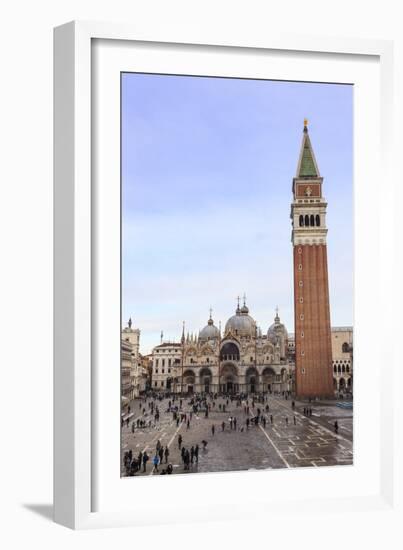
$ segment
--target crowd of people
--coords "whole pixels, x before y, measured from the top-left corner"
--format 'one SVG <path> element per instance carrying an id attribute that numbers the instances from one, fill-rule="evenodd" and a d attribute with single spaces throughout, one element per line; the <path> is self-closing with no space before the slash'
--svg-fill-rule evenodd
<path id="1" fill-rule="evenodd" d="M 127 477 L 128 476 L 132 476 L 139 472 L 147 473 L 147 464 L 150 458 L 146 451 L 140 451 L 138 455 L 134 456 L 131 449 L 124 453 L 123 461 Z M 168 445 L 164 447 L 158 439 L 155 451 L 152 461 L 153 467 L 153 472 L 158 472 L 158 466 L 164 463 L 168 466 L 160 473 L 172 474 L 173 468 L 172 464 L 168 463 L 170 453 Z"/>
<path id="2" fill-rule="evenodd" d="M 123 468 L 127 476 L 147 473 L 148 462 L 151 462 L 148 473 L 161 475 L 172 474 L 174 468 L 182 468 L 185 472 L 197 470 L 201 451 L 206 451 L 208 442 L 205 438 L 196 443 L 193 428 L 202 417 L 206 419 L 212 418 L 209 428 L 211 442 L 222 435 L 218 434 L 245 432 L 260 426 L 265 429 L 276 424 L 286 428 L 291 424 L 295 426 L 302 421 L 297 419 L 295 401 L 291 402 L 290 416 L 279 414 L 278 407 L 274 416 L 269 400 L 271 396 L 267 394 L 251 395 L 246 394 L 228 395 L 212 393 L 208 394 L 198 394 L 185 397 L 172 394 L 151 394 L 139 400 L 137 413 L 137 405 L 127 409 L 124 421 L 122 417 L 122 427 L 126 427 L 130 433 L 129 423 L 134 436 L 138 430 L 161 431 L 161 411 L 164 411 L 164 418 L 170 418 L 170 423 L 177 427 L 177 443 L 180 456 L 174 451 L 175 461 L 183 463 L 172 465 L 169 446 L 173 442 L 174 437 L 164 446 L 158 438 L 155 448 L 151 453 L 148 445 L 135 456 L 132 450 L 126 451 L 123 456 Z M 311 418 L 314 412 L 311 406 L 306 406 L 299 411 L 306 417 Z M 339 427 L 338 422 L 334 421 L 334 432 L 338 435 Z M 290 397 L 287 392 L 281 396 L 286 400 Z M 184 438 L 189 441 L 185 446 Z"/>
<path id="3" fill-rule="evenodd" d="M 191 431 L 195 419 L 208 418 L 213 411 L 224 418 L 216 425 L 213 420 L 210 426 L 211 437 L 216 438 L 217 427 L 221 432 L 243 432 L 260 425 L 265 429 L 267 425 L 273 426 L 275 422 L 281 422 L 284 426 L 288 426 L 289 422 L 288 416 L 274 418 L 270 408 L 268 395 L 249 396 L 245 394 L 233 395 L 203 394 L 186 398 L 175 395 L 164 396 L 154 395 L 139 401 L 139 417 L 131 421 L 131 430 L 133 434 L 139 429 L 157 429 L 161 414 L 160 409 L 164 404 L 164 412 L 171 416 L 171 422 L 175 424 L 178 432 L 183 425 L 187 431 Z M 169 445 L 163 446 L 158 438 L 154 451 L 149 456 L 146 450 L 148 446 L 135 457 L 132 450 L 126 451 L 123 457 L 124 470 L 127 476 L 132 476 L 138 473 L 147 473 L 147 465 L 151 460 L 151 468 L 150 473 L 164 475 L 173 473 L 173 465 L 169 460 L 170 454 Z M 198 443 L 184 445 L 183 435 L 179 432 L 177 440 L 183 471 L 193 470 L 198 467 L 200 449 L 205 450 L 209 442 L 204 439 Z M 304 408 L 304 415 L 312 416 L 312 408 Z M 297 424 L 295 413 L 292 417 L 293 425 Z M 295 402 L 292 400 L 291 409 L 295 411 Z M 135 416 L 129 406 L 128 413 Z M 284 399 L 288 399 L 288 395 L 283 395 Z M 217 414 L 213 416 L 217 420 Z"/>

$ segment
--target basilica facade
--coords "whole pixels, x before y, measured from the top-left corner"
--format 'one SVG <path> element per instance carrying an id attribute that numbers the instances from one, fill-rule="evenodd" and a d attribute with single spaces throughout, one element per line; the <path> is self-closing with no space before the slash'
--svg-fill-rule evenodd
<path id="1" fill-rule="evenodd" d="M 223 392 L 228 394 L 291 391 L 293 365 L 288 356 L 288 334 L 286 328 L 281 322 L 277 311 L 274 321 L 264 334 L 256 324 L 244 300 L 243 307 L 238 304 L 234 315 L 229 318 L 222 332 L 214 323 L 211 313 L 206 325 L 197 335 L 185 335 L 184 328 L 180 343 L 162 343 L 154 348 L 152 354 L 152 390 L 188 394 L 196 393 Z"/>

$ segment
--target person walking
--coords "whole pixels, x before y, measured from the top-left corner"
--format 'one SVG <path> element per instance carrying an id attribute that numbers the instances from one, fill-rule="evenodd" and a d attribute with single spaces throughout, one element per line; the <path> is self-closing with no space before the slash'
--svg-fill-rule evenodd
<path id="1" fill-rule="evenodd" d="M 222 425 L 222 431 L 226 430 L 225 429 L 225 423 L 223 420 L 221 427 Z"/>
<path id="2" fill-rule="evenodd" d="M 182 446 L 182 436 L 183 435 L 179 434 L 178 439 L 178 446 L 180 450 Z"/>
<path id="3" fill-rule="evenodd" d="M 153 473 L 158 471 L 159 458 L 157 453 L 156 453 L 153 459 L 153 463 L 154 467 L 153 469 Z"/>
<path id="4" fill-rule="evenodd" d="M 194 446 L 192 445 L 190 453 L 190 460 L 193 465 L 194 459 L 194 455 L 195 453 Z"/>
<path id="5" fill-rule="evenodd" d="M 196 444 L 194 452 L 194 456 L 195 456 L 196 463 L 198 463 L 199 457 L 199 448 L 198 444 Z"/>
<path id="6" fill-rule="evenodd" d="M 237 420 L 235 416 L 233 419 L 234 430 L 238 429 L 237 428 Z"/>
<path id="7" fill-rule="evenodd" d="M 161 465 L 163 461 L 164 451 L 163 447 L 161 446 L 158 453 L 159 457 L 159 462 Z"/>
<path id="8" fill-rule="evenodd" d="M 250 421 L 249 416 L 246 420 L 246 425 L 247 429 L 249 429 L 249 425 Z"/>
<path id="9" fill-rule="evenodd" d="M 146 451 L 145 451 L 142 458 L 143 466 L 143 472 L 146 472 L 146 465 L 149 459 L 149 457 Z"/>
<path id="10" fill-rule="evenodd" d="M 288 426 L 288 417 L 285 417 L 285 421 L 287 426 Z"/>
<path id="11" fill-rule="evenodd" d="M 124 455 L 124 461 L 123 459 L 125 470 L 126 468 L 126 475 L 130 475 L 129 474 L 130 463 L 127 451 Z"/>
<path id="12" fill-rule="evenodd" d="M 271 413 L 270 418 L 271 425 L 273 425 L 273 416 Z"/>
<path id="13" fill-rule="evenodd" d="M 189 451 L 187 450 L 185 450 L 184 457 L 184 470 L 189 470 L 190 456 Z"/>
<path id="14" fill-rule="evenodd" d="M 334 430 L 337 435 L 338 433 L 339 428 L 338 424 L 337 419 L 334 424 Z"/>
<path id="15" fill-rule="evenodd" d="M 294 425 L 296 425 L 296 418 L 294 414 L 293 421 Z"/>
<path id="16" fill-rule="evenodd" d="M 188 418 L 187 423 L 187 429 L 189 429 L 190 425 L 190 421 Z"/>
<path id="17" fill-rule="evenodd" d="M 215 427 L 214 423 L 211 427 L 212 436 L 214 436 L 215 432 Z"/>
<path id="18" fill-rule="evenodd" d="M 165 463 L 169 462 L 168 461 L 169 454 L 169 450 L 168 446 L 166 446 L 164 452 L 165 459 Z"/>

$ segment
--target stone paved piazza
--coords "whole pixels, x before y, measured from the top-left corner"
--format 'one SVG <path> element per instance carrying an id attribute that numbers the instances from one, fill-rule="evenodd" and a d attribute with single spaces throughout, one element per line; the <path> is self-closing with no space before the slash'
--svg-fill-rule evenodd
<path id="1" fill-rule="evenodd" d="M 138 399 L 131 402 L 132 415 L 129 425 L 122 428 L 122 454 L 130 449 L 136 457 L 140 451 L 146 451 L 150 458 L 147 464 L 146 473 L 138 472 L 134 475 L 152 475 L 153 465 L 152 461 L 158 439 L 164 448 L 168 445 L 170 454 L 168 462 L 173 464 L 173 474 L 261 469 L 332 466 L 337 465 L 351 465 L 353 461 L 353 410 L 341 408 L 334 403 L 323 404 L 295 402 L 295 411 L 292 410 L 292 399 L 279 396 L 269 396 L 263 404 L 256 402 L 254 411 L 252 407 L 252 401 L 249 397 L 249 416 L 244 409 L 244 405 L 237 406 L 237 400 L 227 402 L 227 398 L 219 396 L 206 419 L 204 412 L 193 414 L 189 429 L 186 422 L 180 422 L 178 427 L 172 416 L 167 410 L 169 399 L 154 400 L 162 415 L 156 424 L 148 406 L 151 399 L 145 400 Z M 190 450 L 191 446 L 198 444 L 200 448 L 198 464 L 191 464 L 189 470 L 184 470 L 178 443 L 178 434 L 182 434 L 183 446 Z M 255 416 L 258 406 L 263 411 L 268 403 L 269 411 L 264 413 L 266 420 L 266 427 L 262 424 L 246 426 L 246 419 Z M 152 427 L 138 428 L 132 433 L 131 424 L 139 418 L 152 423 Z M 181 412 L 189 414 L 192 408 L 189 397 L 183 397 Z M 229 417 L 237 417 L 237 430 L 230 429 Z M 312 407 L 312 416 L 303 415 L 306 406 Z M 339 427 L 338 434 L 333 431 L 336 419 Z M 226 404 L 226 412 L 218 410 L 220 405 Z M 202 443 L 203 439 L 208 442 L 204 450 Z M 213 437 L 211 427 L 215 424 L 215 434 Z M 158 467 L 160 472 L 166 466 L 163 464 Z M 122 462 L 122 475 L 126 475 Z M 142 411 L 143 407 L 147 410 L 143 417 Z M 270 414 L 274 418 L 271 425 Z M 226 428 L 222 431 L 222 421 Z M 174 403 L 179 405 L 179 399 Z"/>

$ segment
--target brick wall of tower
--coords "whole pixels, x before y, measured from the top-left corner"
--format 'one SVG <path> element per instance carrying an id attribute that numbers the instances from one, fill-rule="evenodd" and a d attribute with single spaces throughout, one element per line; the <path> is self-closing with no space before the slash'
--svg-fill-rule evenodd
<path id="1" fill-rule="evenodd" d="M 327 245 L 319 244 L 317 245 L 294 245 L 294 302 L 295 324 L 296 376 L 296 393 L 298 397 L 330 397 L 334 396 L 333 387 L 331 337 L 327 258 Z"/>

